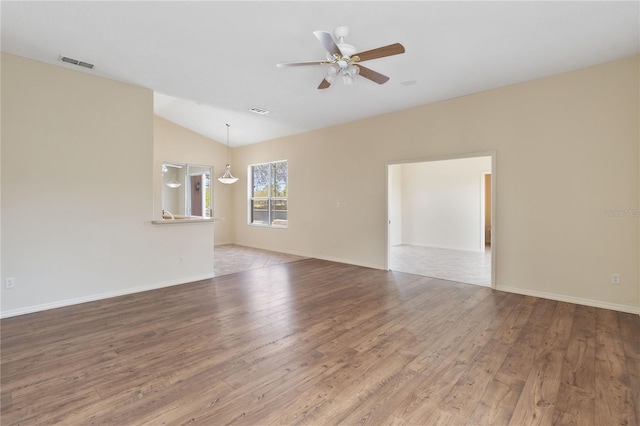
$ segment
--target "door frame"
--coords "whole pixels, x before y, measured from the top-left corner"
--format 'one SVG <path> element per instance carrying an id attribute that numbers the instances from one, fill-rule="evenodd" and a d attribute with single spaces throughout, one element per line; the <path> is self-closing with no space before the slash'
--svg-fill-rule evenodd
<path id="1" fill-rule="evenodd" d="M 385 235 L 386 249 L 386 270 L 390 271 L 390 258 L 391 254 L 390 239 L 390 198 L 389 171 L 390 166 L 406 164 L 430 162 L 448 160 L 464 159 L 478 157 L 491 157 L 491 238 L 491 283 L 490 288 L 495 289 L 497 273 L 496 269 L 498 248 L 496 242 L 496 238 L 498 226 L 496 210 L 497 200 L 497 155 L 496 151 L 483 151 L 464 154 L 437 156 L 407 160 L 391 161 L 387 162 L 385 170 L 386 176 L 386 204 L 387 208 L 386 219 L 386 231 Z M 485 185 L 483 180 L 482 185 Z M 484 230 L 484 223 L 482 227 Z"/>

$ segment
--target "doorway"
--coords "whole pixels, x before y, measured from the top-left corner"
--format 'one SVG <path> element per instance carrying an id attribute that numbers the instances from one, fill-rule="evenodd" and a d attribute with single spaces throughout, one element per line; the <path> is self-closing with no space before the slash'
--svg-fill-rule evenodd
<path id="1" fill-rule="evenodd" d="M 191 194 L 190 199 L 191 203 L 190 208 L 190 216 L 200 216 L 204 217 L 203 210 L 203 195 L 204 191 L 202 191 L 203 187 L 203 175 L 191 175 L 190 178 L 190 186 Z"/>
<path id="2" fill-rule="evenodd" d="M 484 204 L 482 208 L 484 215 L 483 219 L 484 227 L 484 236 L 485 248 L 491 250 L 491 237 L 492 213 L 492 194 L 491 187 L 492 189 L 491 181 L 492 179 L 491 172 L 484 171 L 482 176 L 483 182 L 482 194 L 481 196 Z"/>
<path id="3" fill-rule="evenodd" d="M 388 165 L 388 269 L 400 272 L 412 273 L 437 278 L 490 287 L 494 287 L 495 229 L 494 216 L 495 194 L 495 154 L 488 153 L 477 155 L 392 164 Z"/>

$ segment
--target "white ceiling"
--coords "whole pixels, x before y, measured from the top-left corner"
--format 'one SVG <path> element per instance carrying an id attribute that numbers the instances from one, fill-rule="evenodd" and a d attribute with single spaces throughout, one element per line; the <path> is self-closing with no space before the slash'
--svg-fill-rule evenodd
<path id="1" fill-rule="evenodd" d="M 230 145 L 238 146 L 343 123 L 585 67 L 640 53 L 640 9 L 638 1 L 616 2 L 609 1 L 571 2 L 397 1 L 309 2 L 237 1 L 109 2 L 79 1 L 61 2 L 1 1 L 1 50 L 9 53 L 154 89 L 156 114 L 225 144 L 227 123 L 231 124 Z M 324 75 L 323 66 L 276 68 L 278 62 L 324 60 L 325 52 L 312 33 L 315 29 L 331 31 L 340 24 L 351 27 L 346 41 L 362 51 L 397 42 L 404 44 L 406 54 L 368 61 L 365 65 L 392 78 L 382 86 L 360 77 L 350 87 L 337 80 L 328 90 L 316 90 Z M 58 61 L 61 55 L 96 64 L 92 71 Z M 247 111 L 251 106 L 271 110 L 268 115 L 260 116 Z"/>

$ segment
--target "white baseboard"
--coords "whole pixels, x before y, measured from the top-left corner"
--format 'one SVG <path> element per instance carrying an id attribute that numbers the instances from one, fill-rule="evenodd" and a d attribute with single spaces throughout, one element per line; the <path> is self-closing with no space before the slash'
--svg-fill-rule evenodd
<path id="1" fill-rule="evenodd" d="M 148 285 L 128 288 L 120 290 L 53 302 L 0 312 L 0 318 L 5 318 L 43 311 L 68 306 L 100 300 L 167 287 L 178 285 L 214 278 L 214 273 L 206 274 L 161 282 Z M 612 310 L 640 315 L 640 307 L 620 304 L 559 294 L 501 285 L 496 285 L 496 290 L 553 300 Z M 383 270 L 385 269 L 378 265 L 362 263 L 353 260 L 334 257 L 321 257 L 298 252 L 288 252 L 287 254 L 330 261 Z"/>
<path id="2" fill-rule="evenodd" d="M 277 249 L 270 248 L 258 246 L 246 245 L 247 244 L 234 243 L 242 246 L 247 247 L 270 251 L 297 256 L 308 258 L 330 261 L 338 263 L 342 263 L 347 264 L 381 270 L 387 270 L 384 266 L 348 259 L 338 257 L 324 256 L 320 256 L 316 254 L 311 254 L 302 252 L 294 251 L 285 251 Z"/>
<path id="3" fill-rule="evenodd" d="M 600 308 L 612 310 L 640 315 L 640 307 L 620 304 L 596 300 L 545 292 L 502 285 L 497 285 L 495 289 L 501 291 L 548 299 L 553 300 Z"/>
<path id="4" fill-rule="evenodd" d="M 0 318 L 5 318 L 32 313 L 68 306 L 121 296 L 136 293 L 167 287 L 189 283 L 202 280 L 209 279 L 214 277 L 214 272 L 202 275 L 189 277 L 166 281 L 143 286 L 133 287 L 115 291 L 86 296 L 82 297 L 58 301 L 16 309 L 0 312 Z"/>
<path id="5" fill-rule="evenodd" d="M 317 259 L 352 265 L 364 267 L 374 269 L 382 270 L 386 270 L 386 268 L 376 265 L 368 263 L 361 262 L 349 259 L 331 257 L 315 256 L 306 255 L 300 254 L 300 256 Z"/>
<path id="6" fill-rule="evenodd" d="M 464 248 L 451 246 L 439 245 L 433 245 L 418 243 L 411 243 L 404 242 L 396 246 L 411 246 L 425 248 L 441 249 L 448 250 L 462 251 L 473 252 L 483 252 L 485 249 L 485 245 L 475 248 Z"/>

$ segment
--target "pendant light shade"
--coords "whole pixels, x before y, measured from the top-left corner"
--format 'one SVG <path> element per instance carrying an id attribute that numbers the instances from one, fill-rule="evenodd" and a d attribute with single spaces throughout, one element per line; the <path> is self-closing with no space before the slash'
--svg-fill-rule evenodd
<path id="1" fill-rule="evenodd" d="M 229 164 L 226 164 L 226 169 L 225 174 L 217 178 L 219 181 L 224 184 L 231 184 L 235 183 L 238 179 L 238 178 L 233 176 L 231 173 Z"/>
<path id="2" fill-rule="evenodd" d="M 224 174 L 218 178 L 219 181 L 224 184 L 231 184 L 235 183 L 238 179 L 231 174 L 230 168 L 230 164 L 227 162 L 226 166 L 226 170 Z M 230 124 L 226 124 L 227 128 L 227 161 L 229 161 L 229 130 Z"/>
<path id="3" fill-rule="evenodd" d="M 180 187 L 182 184 L 178 182 L 177 181 L 174 175 L 170 181 L 166 183 L 167 186 L 174 189 Z"/>

